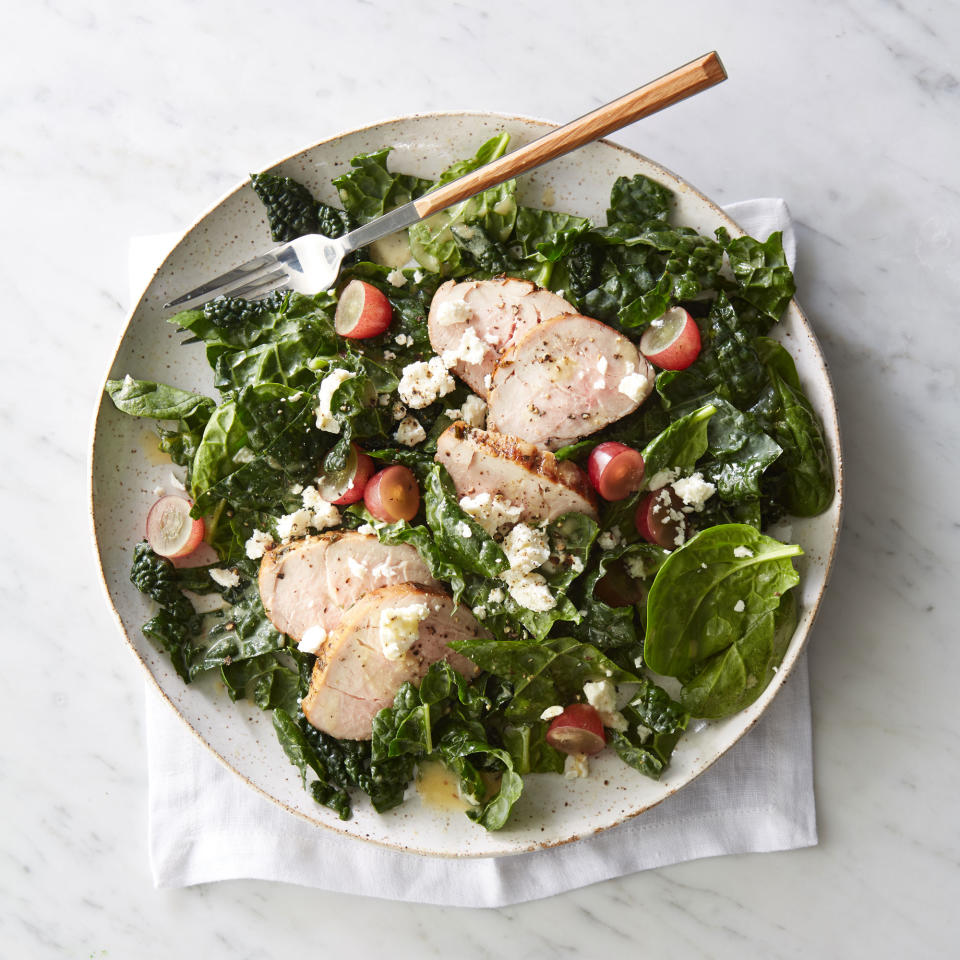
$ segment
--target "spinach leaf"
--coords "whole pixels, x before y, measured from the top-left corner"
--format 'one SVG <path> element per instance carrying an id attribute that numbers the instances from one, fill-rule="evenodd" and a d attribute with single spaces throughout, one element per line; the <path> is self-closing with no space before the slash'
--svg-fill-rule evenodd
<path id="1" fill-rule="evenodd" d="M 796 605 L 793 592 L 785 593 L 777 609 L 765 609 L 747 624 L 742 635 L 727 648 L 718 652 L 698 665 L 697 671 L 684 685 L 681 691 L 681 701 L 686 710 L 697 717 L 720 718 L 732 715 L 744 709 L 756 700 L 771 681 L 787 650 L 796 625 Z"/>
<path id="2" fill-rule="evenodd" d="M 665 675 L 686 677 L 704 660 L 736 643 L 779 605 L 782 594 L 798 583 L 799 579 L 791 560 L 802 553 L 801 547 L 782 544 L 743 524 L 727 524 L 709 528 L 697 534 L 668 558 L 656 575 L 647 600 L 647 631 L 644 647 L 644 658 L 651 669 Z"/>
<path id="3" fill-rule="evenodd" d="M 194 663 L 192 671 L 193 676 L 209 670 L 228 667 L 235 663 L 260 657 L 266 654 L 275 654 L 286 647 L 286 638 L 275 629 L 267 617 L 260 598 L 258 586 L 255 581 L 250 583 L 222 621 L 214 625 L 209 632 L 209 644 L 199 659 Z M 224 676 L 224 681 L 235 689 L 237 685 L 228 674 Z"/>
<path id="4" fill-rule="evenodd" d="M 760 416 L 765 416 L 768 428 L 783 450 L 782 464 L 774 483 L 777 496 L 789 512 L 797 516 L 814 516 L 826 510 L 833 498 L 834 480 L 830 456 L 820 420 L 801 388 L 793 360 L 781 345 L 765 338 L 757 338 L 758 351 L 766 363 L 770 379 L 768 394 L 755 408 Z"/>
<path id="5" fill-rule="evenodd" d="M 161 420 L 183 420 L 193 424 L 205 422 L 215 407 L 215 403 L 211 398 L 152 381 L 136 380 L 128 376 L 121 380 L 107 380 L 106 390 L 117 409 L 131 416 L 151 418 Z"/>
<path id="6" fill-rule="evenodd" d="M 459 775 L 465 794 L 475 798 L 477 806 L 467 814 L 487 829 L 498 829 L 504 825 L 514 804 L 522 792 L 523 780 L 515 770 L 510 752 L 489 743 L 478 717 L 489 701 L 443 660 L 430 666 L 418 689 L 411 683 L 404 684 L 397 693 L 393 706 L 380 711 L 374 718 L 372 737 L 372 761 L 374 768 L 382 762 L 400 757 L 408 758 L 411 764 L 430 758 L 438 759 Z M 475 765 L 478 760 L 501 772 L 500 789 L 491 799 L 485 796 L 486 789 Z"/>
<path id="7" fill-rule="evenodd" d="M 709 447 L 708 432 L 718 408 L 713 403 L 709 403 L 681 417 L 672 423 L 645 446 L 642 452 L 645 478 L 647 482 L 660 472 L 666 470 L 678 470 L 680 475 L 686 475 L 692 472 L 697 463 L 704 455 Z"/>
<path id="8" fill-rule="evenodd" d="M 384 148 L 369 154 L 354 156 L 350 162 L 352 170 L 332 181 L 347 212 L 357 224 L 364 224 L 422 195 L 431 185 L 430 181 L 416 176 L 389 172 L 387 168 L 387 158 L 392 148 Z"/>
<path id="9" fill-rule="evenodd" d="M 512 721 L 531 722 L 539 719 L 542 712 L 551 705 L 569 703 L 582 694 L 584 683 L 591 680 L 609 679 L 616 683 L 637 682 L 637 676 L 623 669 L 596 647 L 569 637 L 555 637 L 540 642 L 483 640 L 455 641 L 450 645 L 483 669 L 509 681 L 513 685 L 514 697 L 505 710 L 505 716 Z"/>
<path id="10" fill-rule="evenodd" d="M 621 711 L 627 722 L 627 729 L 623 731 L 609 731 L 612 744 L 619 757 L 630 766 L 647 776 L 657 780 L 668 764 L 673 750 L 686 728 L 689 717 L 682 705 L 671 699 L 663 688 L 644 677 L 641 685 Z"/>

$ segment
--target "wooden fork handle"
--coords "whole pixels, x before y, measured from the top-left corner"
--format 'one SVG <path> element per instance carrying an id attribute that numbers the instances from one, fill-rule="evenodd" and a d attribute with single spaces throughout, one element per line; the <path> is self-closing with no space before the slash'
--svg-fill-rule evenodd
<path id="1" fill-rule="evenodd" d="M 417 213 L 423 218 L 477 194 L 484 190 L 554 159 L 706 89 L 726 79 L 727 74 L 715 50 L 627 94 L 448 184 L 414 201 Z"/>

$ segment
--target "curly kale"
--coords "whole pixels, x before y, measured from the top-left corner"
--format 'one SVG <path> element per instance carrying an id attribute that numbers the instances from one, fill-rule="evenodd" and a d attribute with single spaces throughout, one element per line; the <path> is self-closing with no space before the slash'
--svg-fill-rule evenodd
<path id="1" fill-rule="evenodd" d="M 314 199 L 307 188 L 291 178 L 264 173 L 251 175 L 252 186 L 265 207 L 272 237 L 276 242 L 287 242 L 309 233 L 320 233 L 330 237 L 338 237 L 348 232 L 356 225 L 346 211 L 334 208 Z"/>
<path id="2" fill-rule="evenodd" d="M 130 581 L 140 590 L 160 605 L 160 611 L 142 626 L 144 633 L 153 640 L 157 641 L 169 654 L 176 670 L 185 682 L 191 682 L 190 668 L 194 652 L 192 639 L 202 631 L 202 621 L 189 600 L 183 593 L 177 571 L 171 562 L 155 553 L 144 540 L 135 546 Z"/>
<path id="3" fill-rule="evenodd" d="M 274 291 L 262 300 L 247 300 L 239 297 L 233 298 L 221 296 L 203 305 L 204 318 L 220 329 L 226 329 L 255 321 L 267 313 L 279 310 L 282 306 L 286 294 L 280 291 Z"/>

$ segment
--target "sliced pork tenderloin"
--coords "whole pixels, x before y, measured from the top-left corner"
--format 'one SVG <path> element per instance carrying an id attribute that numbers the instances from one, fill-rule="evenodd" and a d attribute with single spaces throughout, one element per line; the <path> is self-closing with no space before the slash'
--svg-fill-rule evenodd
<path id="1" fill-rule="evenodd" d="M 458 359 L 451 369 L 481 397 L 486 398 L 489 390 L 487 377 L 491 375 L 499 358 L 510 345 L 536 325 L 552 317 L 577 312 L 572 305 L 557 295 L 526 280 L 502 277 L 488 280 L 459 282 L 449 280 L 438 288 L 431 303 L 428 320 L 428 329 L 432 348 L 440 355 L 448 351 L 458 354 L 465 335 L 472 341 L 470 330 L 480 342 L 474 345 L 474 353 L 480 354 L 476 360 Z"/>
<path id="2" fill-rule="evenodd" d="M 438 439 L 435 460 L 444 465 L 451 477 L 459 497 L 480 498 L 475 515 L 497 509 L 497 504 L 482 500 L 483 495 L 500 500 L 501 513 L 513 522 L 550 521 L 567 512 L 579 512 L 597 518 L 596 500 L 586 476 L 573 462 L 559 461 L 548 451 L 541 451 L 529 442 L 491 431 L 472 428 L 461 421 L 450 426 Z"/>
<path id="3" fill-rule="evenodd" d="M 319 651 L 312 674 L 310 688 L 301 705 L 305 717 L 316 728 L 336 738 L 370 740 L 373 717 L 383 708 L 391 706 L 402 683 L 420 681 L 433 662 L 443 659 L 469 679 L 479 672 L 473 663 L 447 646 L 451 641 L 474 639 L 483 632 L 467 607 L 455 605 L 451 597 L 439 589 L 430 589 L 408 583 L 373 589 L 349 609 Z M 407 629 L 392 629 L 399 622 Z"/>
<path id="4" fill-rule="evenodd" d="M 563 315 L 535 326 L 506 350 L 494 370 L 488 402 L 488 429 L 518 437 L 552 451 L 587 436 L 635 411 L 653 390 L 655 371 L 630 340 L 602 322 L 580 315 Z"/>
<path id="5" fill-rule="evenodd" d="M 435 588 L 437 583 L 415 548 L 406 544 L 390 545 L 381 543 L 376 536 L 349 531 L 335 531 L 294 541 L 268 550 L 262 560 L 259 575 L 260 595 L 267 615 L 277 630 L 299 642 L 310 627 L 319 626 L 328 632 L 334 630 L 346 611 L 364 595 L 383 586 L 412 582 Z"/>

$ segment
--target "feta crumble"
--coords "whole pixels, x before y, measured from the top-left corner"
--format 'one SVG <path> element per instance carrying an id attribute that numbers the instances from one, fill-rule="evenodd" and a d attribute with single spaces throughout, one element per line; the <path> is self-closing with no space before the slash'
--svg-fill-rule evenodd
<path id="1" fill-rule="evenodd" d="M 687 506 L 698 512 L 702 510 L 706 502 L 716 491 L 716 487 L 713 483 L 704 480 L 701 473 L 697 472 L 687 477 L 673 481 L 673 489 Z"/>
<path id="2" fill-rule="evenodd" d="M 487 412 L 487 403 L 476 395 L 470 394 L 460 408 L 451 408 L 444 411 L 445 415 L 454 420 L 461 420 L 470 426 L 481 429 L 485 427 Z"/>
<path id="3" fill-rule="evenodd" d="M 322 647 L 326 639 L 327 633 L 325 629 L 322 625 L 313 625 L 306 630 L 296 648 L 301 652 L 317 655 Z"/>
<path id="4" fill-rule="evenodd" d="M 504 591 L 498 587 L 490 591 L 488 595 L 488 600 L 493 603 L 499 604 L 503 602 L 505 598 Z"/>
<path id="5" fill-rule="evenodd" d="M 482 492 L 472 496 L 462 497 L 459 502 L 461 509 L 475 519 L 484 530 L 491 536 L 496 536 L 503 527 L 517 522 L 522 512 L 522 507 L 513 503 L 498 494 L 492 497 L 488 492 Z"/>
<path id="6" fill-rule="evenodd" d="M 365 523 L 357 528 L 357 533 L 364 535 L 376 535 L 376 528 L 369 523 Z"/>
<path id="7" fill-rule="evenodd" d="M 549 541 L 545 531 L 531 527 L 525 523 L 518 523 L 511 530 L 504 541 L 503 548 L 509 562 L 511 570 L 522 574 L 529 573 L 547 561 L 550 555 Z"/>
<path id="8" fill-rule="evenodd" d="M 753 551 L 744 546 L 738 546 L 734 548 L 733 553 L 734 557 L 739 558 L 750 558 L 754 557 Z"/>
<path id="9" fill-rule="evenodd" d="M 742 613 L 745 609 L 745 602 L 741 599 L 736 602 L 733 608 L 736 613 Z"/>
<path id="10" fill-rule="evenodd" d="M 323 431 L 332 433 L 339 434 L 341 429 L 339 421 L 334 417 L 331 407 L 333 395 L 341 385 L 351 379 L 355 378 L 355 374 L 341 368 L 334 368 L 321 382 L 319 393 L 319 401 L 315 411 L 317 428 Z"/>
<path id="11" fill-rule="evenodd" d="M 673 483 L 680 475 L 680 469 L 669 468 L 656 472 L 649 480 L 647 486 L 649 490 L 654 491 L 661 489 L 669 484 Z"/>
<path id="12" fill-rule="evenodd" d="M 258 559 L 263 556 L 267 548 L 272 547 L 274 543 L 274 538 L 268 533 L 254 528 L 251 536 L 245 543 L 245 550 L 246 556 L 250 559 Z"/>
<path id="13" fill-rule="evenodd" d="M 438 308 L 435 315 L 435 320 L 439 325 L 444 326 L 467 322 L 470 318 L 472 314 L 469 305 L 462 299 L 444 301 Z"/>
<path id="14" fill-rule="evenodd" d="M 460 536 L 464 538 L 472 538 L 472 531 L 469 525 L 463 521 L 459 521 L 457 525 L 457 531 Z"/>
<path id="15" fill-rule="evenodd" d="M 525 573 L 509 570 L 499 575 L 506 583 L 511 597 L 522 607 L 537 612 L 545 612 L 555 607 L 557 601 L 550 591 L 545 579 L 542 575 L 534 572 Z"/>
<path id="16" fill-rule="evenodd" d="M 386 608 L 381 611 L 379 623 L 379 637 L 383 654 L 386 659 L 394 661 L 403 659 L 408 651 L 419 639 L 419 623 L 429 616 L 429 609 L 426 603 L 420 602 L 397 608 Z"/>
<path id="17" fill-rule="evenodd" d="M 553 705 L 546 708 L 540 715 L 540 720 L 549 721 L 563 713 L 563 707 L 559 705 Z"/>
<path id="18" fill-rule="evenodd" d="M 597 539 L 598 546 L 603 550 L 613 550 L 619 545 L 622 539 L 622 535 L 617 527 L 610 530 L 603 531 Z"/>
<path id="19" fill-rule="evenodd" d="M 643 373 L 629 373 L 622 378 L 617 389 L 635 403 L 640 403 L 647 396 L 649 380 Z"/>
<path id="20" fill-rule="evenodd" d="M 240 581 L 239 575 L 237 571 L 223 568 L 210 568 L 209 573 L 212 580 L 219 585 L 226 588 L 232 588 L 238 586 Z"/>
<path id="21" fill-rule="evenodd" d="M 399 288 L 405 286 L 407 282 L 407 279 L 401 270 L 395 268 L 391 272 L 387 274 L 386 280 L 395 287 Z"/>
<path id="22" fill-rule="evenodd" d="M 584 778 L 589 776 L 589 762 L 588 757 L 584 754 L 571 754 L 566 757 L 564 765 L 564 778 L 571 779 Z"/>
<path id="23" fill-rule="evenodd" d="M 587 702 L 599 712 L 612 712 L 616 710 L 616 688 L 612 681 L 604 679 L 596 682 L 585 682 L 583 689 Z"/>
<path id="24" fill-rule="evenodd" d="M 434 357 L 427 361 L 417 361 L 404 367 L 398 388 L 399 397 L 409 407 L 415 409 L 423 409 L 440 397 L 445 396 L 455 389 L 455 382 L 447 370 L 447 364 L 440 357 Z"/>
<path id="25" fill-rule="evenodd" d="M 341 520 L 340 512 L 334 505 L 323 499 L 315 487 L 311 485 L 303 489 L 301 497 L 305 509 L 311 512 L 309 525 L 317 530 L 321 530 L 338 525 Z"/>
<path id="26" fill-rule="evenodd" d="M 423 427 L 417 419 L 412 416 L 408 415 L 400 423 L 394 437 L 400 444 L 412 447 L 426 439 L 426 433 Z"/>
<path id="27" fill-rule="evenodd" d="M 488 348 L 478 336 L 472 327 L 466 327 L 456 348 L 443 351 L 441 356 L 444 367 L 451 368 L 461 361 L 470 365 L 478 364 L 482 362 Z"/>
<path id="28" fill-rule="evenodd" d="M 308 532 L 313 515 L 310 510 L 303 508 L 285 515 L 277 520 L 276 525 L 277 535 L 284 541 L 304 536 Z"/>

